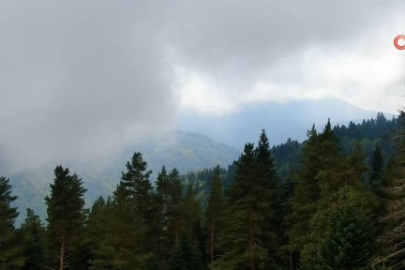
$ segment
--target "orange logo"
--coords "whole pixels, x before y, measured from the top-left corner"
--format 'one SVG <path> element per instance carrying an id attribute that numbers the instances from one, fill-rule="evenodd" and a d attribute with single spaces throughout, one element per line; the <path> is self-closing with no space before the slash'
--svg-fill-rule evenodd
<path id="1" fill-rule="evenodd" d="M 395 37 L 394 42 L 394 46 L 399 50 L 405 50 L 405 35 L 399 35 Z M 399 40 L 403 40 L 404 44 L 402 45 L 399 44 Z"/>

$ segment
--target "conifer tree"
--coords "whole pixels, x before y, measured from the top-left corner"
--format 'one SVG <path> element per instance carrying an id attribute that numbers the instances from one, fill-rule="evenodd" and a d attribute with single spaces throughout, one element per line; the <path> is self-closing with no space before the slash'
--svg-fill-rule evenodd
<path id="1" fill-rule="evenodd" d="M 320 261 L 317 269 L 321 270 L 328 269 L 340 269 L 355 270 L 365 269 L 368 265 L 372 254 L 373 236 L 372 222 L 362 211 L 362 209 L 350 205 L 346 205 L 336 210 L 331 217 L 331 228 L 325 237 L 321 245 L 320 252 Z"/>
<path id="2" fill-rule="evenodd" d="M 200 257 L 198 250 L 195 245 L 190 244 L 190 240 L 184 233 L 181 238 L 180 243 L 176 245 L 173 251 L 171 256 L 169 266 L 170 264 L 169 270 L 202 270 L 202 267 Z"/>
<path id="3" fill-rule="evenodd" d="M 23 268 L 25 270 L 41 270 L 45 268 L 44 264 L 45 254 L 45 250 L 44 241 L 45 231 L 42 223 L 39 217 L 32 209 L 28 208 L 26 218 L 24 222 L 21 226 L 21 229 L 24 246 L 24 255 L 26 259 L 25 264 Z"/>
<path id="4" fill-rule="evenodd" d="M 380 255 L 373 264 L 386 266 L 393 270 L 405 269 L 405 211 L 404 213 L 405 205 L 405 122 L 401 122 L 400 130 L 395 134 L 396 140 L 396 154 L 392 160 L 390 166 L 386 169 L 388 170 L 387 175 L 388 176 L 382 189 L 384 200 L 385 213 L 381 218 L 382 233 L 379 237 L 379 241 L 381 245 Z M 405 117 L 405 112 L 401 110 L 401 117 Z"/>
<path id="5" fill-rule="evenodd" d="M 87 225 L 87 236 L 89 240 L 89 245 L 91 250 L 90 269 L 99 269 L 98 266 L 102 269 L 106 266 L 103 263 L 105 258 L 103 256 L 102 250 L 105 243 L 105 239 L 108 234 L 108 226 L 111 219 L 111 199 L 109 198 L 106 203 L 103 197 L 100 196 L 94 203 L 89 214 Z"/>
<path id="6" fill-rule="evenodd" d="M 318 258 L 320 243 L 328 230 L 330 217 L 333 210 L 332 205 L 337 201 L 339 189 L 345 185 L 344 177 L 342 176 L 343 170 L 344 159 L 340 152 L 337 139 L 334 134 L 329 120 L 328 121 L 323 131 L 319 136 L 317 147 L 319 151 L 318 153 L 319 163 L 316 174 L 314 178 L 318 186 L 320 192 L 319 197 L 315 204 L 315 211 L 311 216 L 309 222 L 309 236 L 301 251 L 301 261 L 303 269 L 312 269 L 315 263 Z"/>
<path id="7" fill-rule="evenodd" d="M 82 234 L 84 225 L 84 217 L 83 208 L 85 203 L 84 199 L 84 195 L 86 191 L 82 186 L 82 181 L 77 174 L 70 175 L 68 170 L 59 165 L 54 169 L 55 177 L 54 181 L 50 186 L 51 191 L 49 196 L 44 197 L 47 207 L 48 220 L 47 232 L 48 254 L 50 257 L 49 267 L 55 268 L 58 264 L 60 270 L 64 270 L 68 265 L 73 263 L 74 259 L 73 254 L 77 253 L 83 238 Z"/>
<path id="8" fill-rule="evenodd" d="M 370 176 L 370 184 L 373 188 L 374 187 L 380 182 L 383 175 L 384 163 L 382 154 L 381 149 L 381 147 L 377 144 L 373 153 L 373 157 L 371 166 L 372 170 Z"/>
<path id="9" fill-rule="evenodd" d="M 194 233 L 194 228 L 196 224 L 201 222 L 201 207 L 199 202 L 196 197 L 195 191 L 191 185 L 189 185 L 187 189 L 186 194 L 184 198 L 184 207 L 183 205 L 185 227 L 184 230 L 185 234 L 191 239 L 194 240 L 196 239 L 196 235 Z"/>
<path id="10" fill-rule="evenodd" d="M 291 213 L 287 216 L 287 220 L 289 227 L 287 234 L 289 238 L 289 243 L 286 247 L 290 254 L 300 252 L 309 239 L 310 223 L 312 216 L 316 211 L 316 204 L 320 197 L 320 190 L 317 177 L 322 161 L 320 158 L 320 150 L 319 146 L 320 142 L 320 137 L 317 132 L 314 125 L 313 125 L 311 130 L 307 132 L 308 139 L 303 149 L 302 161 L 303 165 L 301 170 L 295 178 L 296 182 L 293 195 L 290 201 Z M 294 261 L 293 264 L 297 264 Z"/>
<path id="11" fill-rule="evenodd" d="M 210 243 L 209 251 L 210 257 L 210 263 L 213 263 L 216 254 L 219 248 L 219 239 L 224 228 L 223 218 L 225 211 L 225 198 L 223 193 L 222 184 L 222 180 L 220 174 L 220 168 L 218 165 L 214 170 L 214 174 L 211 180 L 210 185 L 210 194 L 209 194 L 206 212 L 206 227 L 208 228 L 210 237 L 209 243 Z"/>
<path id="12" fill-rule="evenodd" d="M 113 193 L 113 197 L 110 205 L 106 209 L 106 220 L 104 234 L 100 242 L 94 250 L 94 257 L 91 268 L 95 270 L 100 269 L 129 270 L 139 263 L 137 259 L 135 259 L 134 253 L 139 251 L 138 249 L 134 249 L 134 242 L 140 232 L 133 229 L 133 213 L 130 209 L 130 205 L 128 197 L 128 190 L 122 185 L 118 185 L 116 189 Z"/>
<path id="13" fill-rule="evenodd" d="M 259 166 L 256 158 L 253 144 L 246 144 L 238 165 L 235 182 L 230 193 L 229 204 L 227 208 L 225 229 L 221 243 L 224 253 L 221 259 L 214 262 L 214 269 L 264 269 L 271 266 L 274 254 L 269 253 L 267 247 L 267 243 L 274 245 L 276 241 L 276 233 L 269 231 L 265 231 L 266 225 L 272 217 L 273 213 L 271 206 L 272 197 L 269 189 L 264 185 L 265 172 L 261 166 Z M 265 244 L 264 241 L 270 241 Z"/>
<path id="14" fill-rule="evenodd" d="M 0 270 L 18 269 L 24 265 L 24 258 L 22 252 L 22 248 L 19 244 L 17 240 L 17 235 L 16 231 L 14 227 L 14 222 L 19 214 L 16 207 L 11 207 L 11 203 L 17 199 L 17 196 L 11 196 L 11 185 L 9 184 L 9 180 L 3 177 L 0 177 Z"/>
<path id="15" fill-rule="evenodd" d="M 172 240 L 170 244 L 172 245 L 180 243 L 181 234 L 185 229 L 185 221 L 184 200 L 180 178 L 179 173 L 177 169 L 173 169 L 169 175 L 169 179 L 168 192 L 170 198 L 168 207 L 167 212 L 167 227 L 170 233 L 170 237 Z"/>
<path id="16" fill-rule="evenodd" d="M 270 148 L 269 142 L 265 130 L 262 130 L 257 148 L 255 149 L 255 153 L 257 161 L 258 170 L 263 173 L 263 176 L 259 176 L 260 183 L 257 184 L 267 191 L 266 192 L 267 197 L 270 201 L 270 207 L 272 215 L 267 216 L 262 229 L 265 232 L 271 232 L 268 236 L 271 238 L 267 239 L 263 239 L 263 243 L 271 254 L 276 254 L 279 250 L 284 233 L 283 218 L 283 212 L 280 194 L 282 193 L 281 187 L 277 173 L 276 167 Z M 277 237 L 276 242 L 274 242 L 274 233 Z"/>

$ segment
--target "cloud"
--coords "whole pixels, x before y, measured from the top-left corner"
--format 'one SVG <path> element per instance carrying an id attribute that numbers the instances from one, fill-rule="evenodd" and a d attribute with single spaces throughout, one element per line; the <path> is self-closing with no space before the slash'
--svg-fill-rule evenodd
<path id="1" fill-rule="evenodd" d="M 405 20 L 403 16 L 405 5 L 402 1 L 279 1 L 257 1 L 253 4 L 242 1 L 204 1 L 204 4 L 190 6 L 187 12 L 179 18 L 190 27 L 178 28 L 177 42 L 178 54 L 178 64 L 188 71 L 189 79 L 179 78 L 180 87 L 187 100 L 193 100 L 194 92 L 201 96 L 201 91 L 195 91 L 198 82 L 194 78 L 199 79 L 208 96 L 212 96 L 212 91 L 219 92 L 223 102 L 194 104 L 186 102 L 182 108 L 193 106 L 202 113 L 208 112 L 213 115 L 230 113 L 238 109 L 248 102 L 268 100 L 283 102 L 298 99 L 329 97 L 338 97 L 363 108 L 396 112 L 399 100 L 403 93 L 404 61 L 403 52 L 397 51 L 391 43 L 396 35 L 405 31 Z"/>
<path id="2" fill-rule="evenodd" d="M 169 2 L 155 1 L 77 1 L 38 0 L 34 1 L 1 1 L 0 6 L 0 136 L 1 162 L 12 168 L 30 167 L 49 162 L 57 164 L 67 160 L 88 160 L 96 157 L 111 156 L 111 152 L 139 138 L 159 133 L 173 126 L 179 109 L 213 115 L 231 113 L 248 103 L 270 100 L 281 102 L 298 99 L 312 99 L 331 95 L 365 108 L 395 112 L 400 105 L 403 89 L 404 52 L 397 51 L 391 43 L 396 34 L 405 33 L 403 13 L 405 9 L 404 1 L 324 1 L 320 0 L 300 1 L 267 1 L 215 0 L 197 1 L 175 0 Z"/>
<path id="3" fill-rule="evenodd" d="M 141 6 L 115 1 L 3 1 L 0 5 L 0 31 L 2 38 L 0 45 L 0 124 L 1 128 L 0 137 L 5 162 L 9 168 L 32 167 L 48 162 L 57 163 L 74 160 L 86 160 L 110 155 L 112 150 L 116 150 L 128 142 L 167 128 L 175 116 L 177 109 L 177 102 L 170 88 L 170 78 L 171 68 L 166 62 L 165 45 L 156 17 L 147 15 L 151 6 L 145 1 Z"/>

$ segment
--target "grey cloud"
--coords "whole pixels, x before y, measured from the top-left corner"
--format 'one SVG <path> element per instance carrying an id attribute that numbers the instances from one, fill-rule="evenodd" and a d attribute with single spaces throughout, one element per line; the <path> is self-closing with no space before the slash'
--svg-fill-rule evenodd
<path id="1" fill-rule="evenodd" d="M 188 67 L 193 67 L 196 71 L 216 75 L 218 80 L 224 77 L 240 80 L 237 85 L 247 81 L 247 86 L 254 82 L 260 74 L 270 67 L 277 67 L 284 58 L 293 56 L 298 58 L 300 53 L 311 46 L 321 46 L 342 50 L 354 39 L 365 34 L 374 34 L 369 31 L 382 23 L 387 23 L 392 16 L 401 14 L 405 6 L 401 1 L 324 1 L 320 0 L 300 1 L 273 1 L 259 0 L 254 2 L 241 0 L 237 1 L 228 0 L 222 1 L 209 0 L 207 1 L 180 1 L 182 8 L 177 9 L 173 27 L 174 34 L 173 41 L 178 48 L 180 60 Z"/>
<path id="2" fill-rule="evenodd" d="M 325 1 L 321 0 L 299 1 L 244 1 L 218 0 L 194 1 L 179 0 L 167 1 L 65 1 L 37 0 L 33 1 L 0 1 L 0 137 L 1 161 L 16 166 L 23 164 L 34 165 L 50 161 L 58 164 L 64 159 L 80 157 L 84 159 L 108 153 L 140 135 L 149 135 L 171 125 L 176 116 L 178 103 L 173 92 L 174 81 L 173 68 L 180 65 L 189 70 L 206 74 L 232 90 L 248 89 L 261 76 L 274 69 L 276 75 L 285 81 L 285 74 L 277 74 L 277 66 L 300 55 L 303 50 L 315 46 L 321 46 L 339 49 L 357 37 L 371 33 L 371 29 L 399 14 L 404 8 L 403 1 Z"/>
<path id="3" fill-rule="evenodd" d="M 156 18 L 148 16 L 147 12 L 150 8 L 147 2 L 140 6 L 108 1 L 14 1 L 0 4 L 1 19 L 0 68 L 0 144 L 5 148 L 6 160 L 10 166 L 35 165 L 50 161 L 57 163 L 72 159 L 86 159 L 109 153 L 113 149 L 122 146 L 125 139 L 136 140 L 139 135 L 149 134 L 168 126 L 176 113 L 176 102 L 170 88 L 170 66 L 165 62 L 164 45 Z"/>

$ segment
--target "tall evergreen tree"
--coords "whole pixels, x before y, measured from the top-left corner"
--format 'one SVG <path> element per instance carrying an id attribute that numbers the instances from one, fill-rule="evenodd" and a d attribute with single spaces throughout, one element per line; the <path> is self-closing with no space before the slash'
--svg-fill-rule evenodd
<path id="1" fill-rule="evenodd" d="M 371 166 L 372 170 L 370 174 L 370 185 L 374 187 L 380 182 L 383 175 L 384 164 L 383 155 L 382 157 L 381 147 L 377 144 L 373 153 L 373 157 Z"/>
<path id="2" fill-rule="evenodd" d="M 155 224 L 155 218 L 157 214 L 157 210 L 155 207 L 155 201 L 152 192 L 152 186 L 149 179 L 151 171 L 147 171 L 147 164 L 143 159 L 141 153 L 137 152 L 133 154 L 131 161 L 126 164 L 127 171 L 122 173 L 122 178 L 113 195 L 112 205 L 108 208 L 110 212 L 109 219 L 106 224 L 107 230 L 104 241 L 101 243 L 100 248 L 97 252 L 98 259 L 93 264 L 93 269 L 114 269 L 118 270 L 147 269 L 150 265 L 154 254 L 153 250 L 157 241 L 152 234 L 152 228 Z"/>
<path id="3" fill-rule="evenodd" d="M 14 227 L 14 223 L 19 214 L 16 207 L 11 207 L 11 203 L 17 199 L 17 196 L 11 196 L 11 185 L 9 184 L 9 180 L 3 177 L 0 177 L 0 270 L 20 269 L 24 264 L 24 258 L 22 252 L 22 246 L 18 243 L 16 231 Z"/>
<path id="4" fill-rule="evenodd" d="M 273 233 L 268 235 L 271 239 L 263 239 L 263 243 L 271 254 L 279 252 L 284 233 L 283 218 L 283 212 L 281 198 L 282 191 L 278 176 L 276 167 L 270 148 L 269 142 L 265 130 L 262 130 L 257 148 L 255 150 L 258 169 L 264 174 L 258 178 L 262 181 L 258 184 L 266 191 L 267 199 L 270 199 L 270 207 L 272 214 L 271 216 L 267 216 L 262 229 L 264 231 Z M 273 242 L 274 232 L 277 236 L 276 242 Z"/>
<path id="5" fill-rule="evenodd" d="M 59 165 L 54 169 L 55 176 L 54 183 L 50 184 L 51 194 L 45 197 L 45 201 L 47 206 L 48 222 L 47 231 L 48 255 L 51 256 L 50 261 L 50 267 L 55 268 L 58 264 L 60 270 L 65 270 L 69 264 L 72 268 L 75 259 L 73 254 L 77 254 L 80 243 L 84 240 L 82 235 L 84 224 L 84 217 L 83 208 L 85 204 L 84 197 L 86 190 L 82 186 L 82 181 L 77 174 L 70 175 L 68 170 Z"/>
<path id="6" fill-rule="evenodd" d="M 28 208 L 26 218 L 24 222 L 21 226 L 22 237 L 24 242 L 24 254 L 26 259 L 25 264 L 23 268 L 25 270 L 41 270 L 45 268 L 44 264 L 45 256 L 45 248 L 44 241 L 45 231 L 42 223 L 39 217 L 32 209 Z"/>
<path id="7" fill-rule="evenodd" d="M 167 227 L 170 233 L 172 240 L 172 244 L 180 244 L 181 232 L 185 230 L 185 225 L 184 202 L 184 198 L 183 196 L 179 173 L 177 169 L 173 169 L 169 175 L 169 192 L 170 200 L 167 212 Z"/>
<path id="8" fill-rule="evenodd" d="M 105 239 L 108 234 L 108 226 L 111 219 L 111 201 L 110 197 L 106 202 L 101 195 L 94 203 L 92 207 L 88 218 L 87 225 L 87 236 L 89 240 L 89 244 L 91 251 L 90 265 L 91 265 L 90 269 L 102 269 L 106 266 L 103 265 L 105 258 L 102 251 L 103 247 L 105 243 Z"/>
<path id="9" fill-rule="evenodd" d="M 334 134 L 329 120 L 328 121 L 323 131 L 319 136 L 317 147 L 319 151 L 318 154 L 319 161 L 316 175 L 313 180 L 315 180 L 318 186 L 319 192 L 319 197 L 315 204 L 315 211 L 311 216 L 309 222 L 309 236 L 301 251 L 301 261 L 303 269 L 313 269 L 314 264 L 318 258 L 320 243 L 329 228 L 329 222 L 330 216 L 333 210 L 331 206 L 337 201 L 339 189 L 345 185 L 344 177 L 342 176 L 344 159 L 340 152 L 337 139 Z"/>
<path id="10" fill-rule="evenodd" d="M 303 149 L 302 160 L 303 166 L 301 170 L 297 175 L 295 179 L 296 183 L 295 184 L 294 193 L 290 200 L 291 212 L 287 215 L 287 220 L 289 228 L 287 234 L 289 238 L 289 243 L 285 248 L 289 250 L 290 256 L 295 253 L 299 253 L 305 244 L 309 241 L 310 223 L 312 216 L 316 211 L 316 204 L 320 197 L 320 190 L 317 177 L 322 161 L 320 158 L 320 150 L 319 146 L 320 142 L 320 137 L 317 132 L 314 125 L 313 125 L 311 130 L 307 132 L 308 139 Z M 290 263 L 296 265 L 297 262 Z"/>
<path id="11" fill-rule="evenodd" d="M 362 211 L 362 209 L 350 205 L 346 205 L 336 210 L 331 217 L 331 228 L 325 237 L 321 245 L 320 252 L 320 261 L 317 269 L 321 270 L 332 269 L 339 269 L 356 270 L 366 269 L 372 256 L 373 235 L 372 222 Z"/>
<path id="12" fill-rule="evenodd" d="M 387 175 L 388 176 L 382 189 L 384 200 L 385 213 L 381 218 L 382 233 L 379 237 L 381 244 L 381 249 L 379 258 L 377 258 L 375 264 L 384 265 L 393 270 L 405 269 L 405 211 L 405 177 L 405 122 L 401 122 L 401 129 L 395 134 L 396 150 L 397 152 L 390 165 L 387 169 L 388 170 Z M 405 112 L 401 110 L 401 117 L 405 117 Z"/>
<path id="13" fill-rule="evenodd" d="M 274 245 L 276 241 L 276 236 L 275 232 L 264 230 L 271 219 L 273 214 L 271 207 L 272 196 L 270 191 L 265 183 L 265 172 L 262 166 L 259 166 L 256 158 L 253 144 L 246 144 L 238 165 L 235 182 L 230 193 L 229 204 L 227 208 L 225 229 L 221 243 L 224 253 L 221 259 L 214 262 L 214 269 L 266 269 L 272 266 L 273 258 L 274 254 L 269 253 L 267 247 L 269 243 Z M 265 245 L 264 241 L 268 241 Z"/>
<path id="14" fill-rule="evenodd" d="M 219 248 L 219 239 L 224 228 L 223 218 L 225 211 L 225 198 L 223 193 L 222 184 L 222 180 L 220 174 L 220 168 L 218 165 L 214 170 L 214 174 L 211 180 L 210 185 L 210 192 L 207 205 L 206 212 L 206 227 L 208 228 L 210 237 L 209 243 L 210 243 L 209 251 L 210 257 L 210 261 L 212 264 Z"/>

